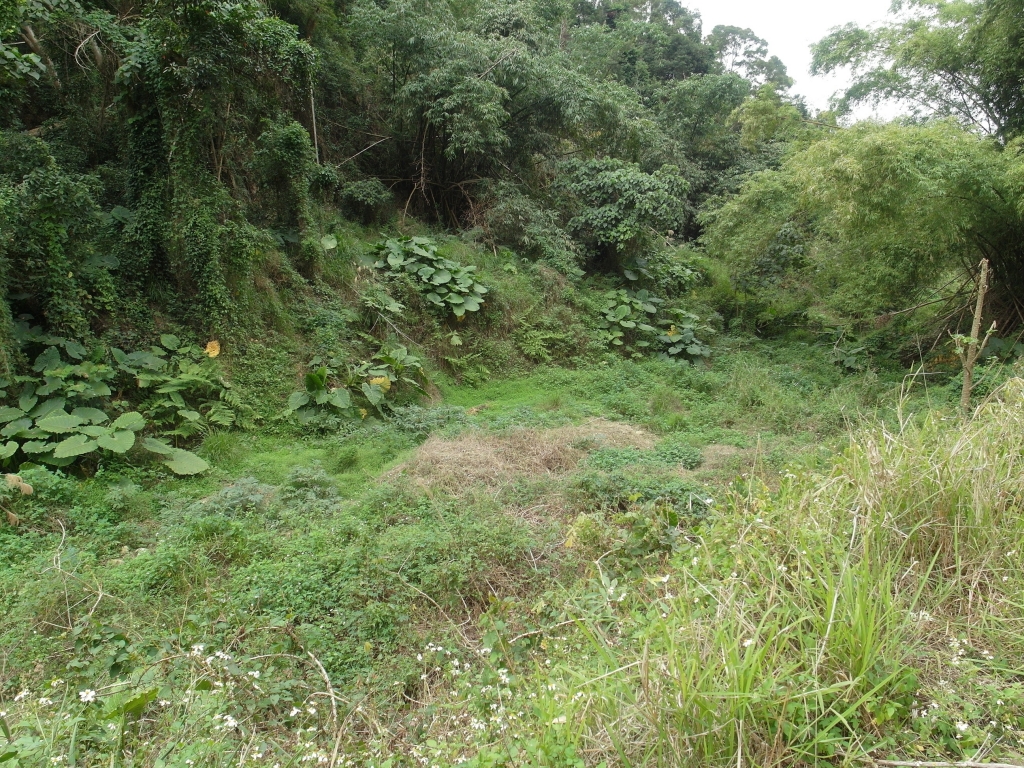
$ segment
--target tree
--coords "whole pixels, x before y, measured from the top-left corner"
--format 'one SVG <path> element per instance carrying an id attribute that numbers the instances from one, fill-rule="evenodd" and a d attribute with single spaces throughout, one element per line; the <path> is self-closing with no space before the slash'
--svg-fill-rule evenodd
<path id="1" fill-rule="evenodd" d="M 813 74 L 827 74 L 848 66 L 854 73 L 853 85 L 837 100 L 837 109 L 846 112 L 861 103 L 876 104 L 884 100 L 896 100 L 917 116 L 950 116 L 975 130 L 1006 140 L 1020 134 L 1024 126 L 1024 101 L 1020 92 L 1024 76 L 1024 26 L 1020 21 L 1024 6 L 1023 0 L 906 0 L 894 6 L 905 13 L 892 22 L 869 30 L 851 24 L 835 30 L 814 47 Z"/>
<path id="2" fill-rule="evenodd" d="M 994 312 L 1001 316 L 1001 329 L 1024 321 L 1024 162 L 1016 146 L 1006 151 L 994 140 L 980 138 L 949 121 L 923 126 L 861 124 L 846 130 L 837 129 L 791 153 L 779 169 L 755 175 L 739 195 L 706 216 L 708 251 L 729 263 L 740 281 L 753 288 L 786 285 L 788 291 L 801 291 L 827 313 L 849 320 L 868 320 L 882 313 L 904 310 L 953 281 L 945 296 L 959 284 L 969 284 L 980 258 L 989 258 L 992 268 Z"/>
<path id="3" fill-rule="evenodd" d="M 756 87 L 772 82 L 779 90 L 785 90 L 792 86 L 793 80 L 789 77 L 785 66 L 777 56 L 768 57 L 768 42 L 756 36 L 752 30 L 733 26 L 719 25 L 713 29 L 706 42 L 711 47 L 723 69 L 737 74 L 749 81 Z"/>

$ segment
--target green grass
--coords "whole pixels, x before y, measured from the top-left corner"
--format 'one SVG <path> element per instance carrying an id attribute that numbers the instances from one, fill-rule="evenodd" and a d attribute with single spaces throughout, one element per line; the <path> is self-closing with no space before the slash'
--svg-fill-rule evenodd
<path id="1" fill-rule="evenodd" d="M 142 765 L 304 765 L 337 755 L 337 765 L 550 765 L 771 765 L 849 761 L 868 754 L 925 757 L 1019 756 L 1024 713 L 1021 578 L 1013 550 L 1024 545 L 1018 514 L 1020 434 L 1014 390 L 966 427 L 941 415 L 895 418 L 894 381 L 839 373 L 816 348 L 733 339 L 708 370 L 651 361 L 573 369 L 543 366 L 515 378 L 442 388 L 443 406 L 400 408 L 389 423 L 369 421 L 322 435 L 275 422 L 255 431 L 211 433 L 199 450 L 215 467 L 198 479 L 170 479 L 155 469 L 116 462 L 85 481 L 35 469 L 24 474 L 36 493 L 5 492 L 0 502 L 21 524 L 0 528 L 0 715 L 12 732 L 9 764 Z M 597 418 L 629 422 L 646 434 L 648 448 L 579 444 L 581 464 L 561 475 L 512 477 L 493 487 L 471 484 L 449 494 L 400 470 L 430 434 L 457 447 L 461 433 L 494 440 L 527 428 L 531 435 Z M 883 415 L 867 429 L 848 442 L 846 427 Z"/>

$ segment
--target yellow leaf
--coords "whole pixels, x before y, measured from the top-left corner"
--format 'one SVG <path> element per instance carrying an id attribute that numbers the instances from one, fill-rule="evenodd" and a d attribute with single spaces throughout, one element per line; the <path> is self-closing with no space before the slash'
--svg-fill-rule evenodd
<path id="1" fill-rule="evenodd" d="M 370 384 L 379 386 L 382 390 L 386 392 L 390 390 L 391 386 L 391 382 L 389 378 L 385 376 L 378 377 L 372 378 L 369 381 Z"/>
<path id="2" fill-rule="evenodd" d="M 368 414 L 368 411 L 363 408 L 358 409 L 360 410 L 361 418 L 365 419 Z"/>
<path id="3" fill-rule="evenodd" d="M 221 349 L 219 341 L 215 340 L 211 340 L 206 346 L 204 352 L 211 358 L 217 357 L 220 353 Z"/>

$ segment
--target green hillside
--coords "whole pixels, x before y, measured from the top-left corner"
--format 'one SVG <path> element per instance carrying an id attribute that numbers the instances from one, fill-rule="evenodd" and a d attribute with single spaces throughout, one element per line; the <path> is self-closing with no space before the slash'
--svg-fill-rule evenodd
<path id="1" fill-rule="evenodd" d="M 144 0 L 0 0 L 0 626 L 0 765 L 140 767 L 577 768 L 910 765 L 1024 767 L 1024 361 L 1024 158 L 1021 153 L 1024 8 L 1018 0 L 911 0 L 874 28 L 839 27 L 814 47 L 814 72 L 850 74 L 829 112 L 808 108 L 780 60 L 743 20 L 710 29 L 679 3 L 539 0 Z M 885 102 L 903 115 L 889 122 L 856 120 L 864 107 Z"/>

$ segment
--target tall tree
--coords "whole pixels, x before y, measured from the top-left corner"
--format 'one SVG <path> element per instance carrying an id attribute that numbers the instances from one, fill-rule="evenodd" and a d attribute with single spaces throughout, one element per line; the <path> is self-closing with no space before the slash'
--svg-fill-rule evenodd
<path id="1" fill-rule="evenodd" d="M 973 129 L 1008 140 L 1024 131 L 1024 101 L 1021 94 L 1024 83 L 1024 0 L 899 0 L 893 6 L 899 15 L 891 22 L 870 29 L 851 24 L 835 30 L 815 46 L 812 73 L 827 74 L 848 66 L 854 73 L 853 85 L 838 99 L 838 110 L 846 112 L 858 104 L 897 100 L 912 113 L 921 116 L 951 116 Z"/>

